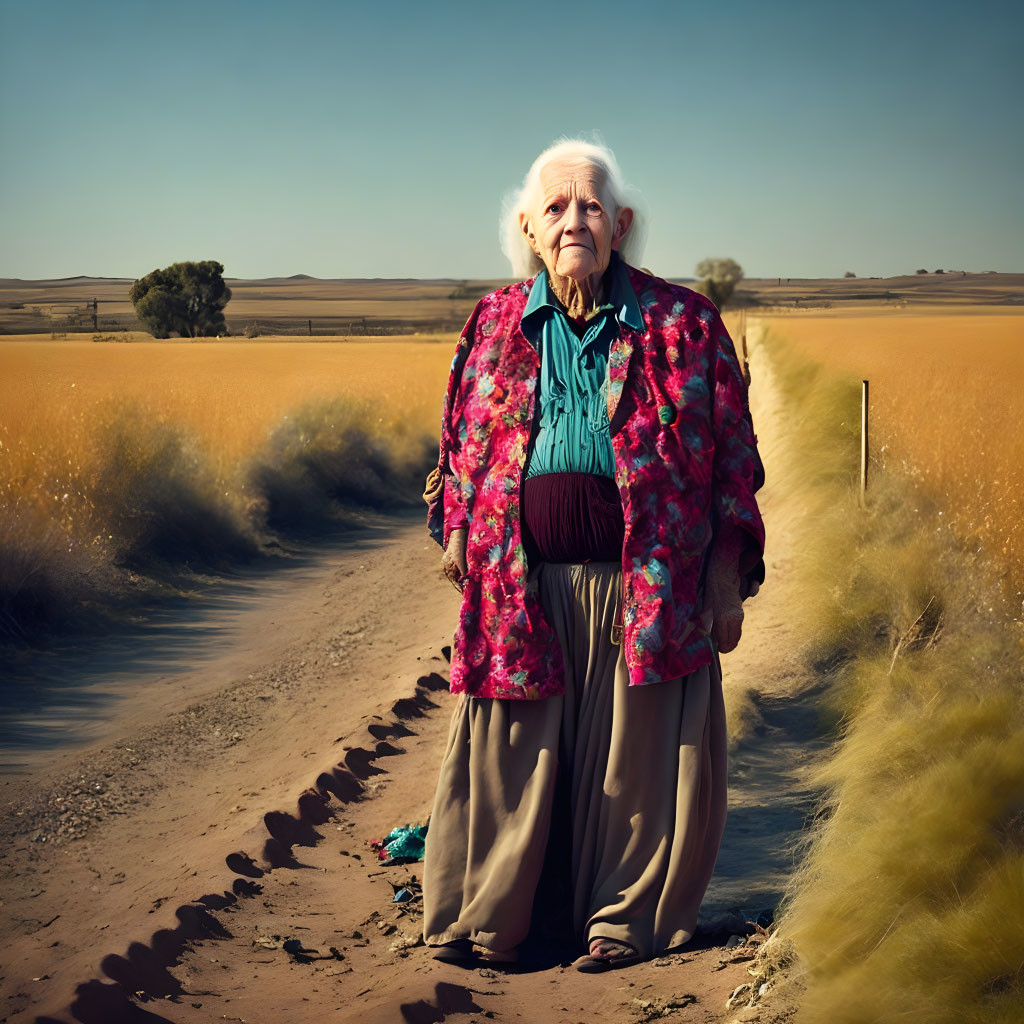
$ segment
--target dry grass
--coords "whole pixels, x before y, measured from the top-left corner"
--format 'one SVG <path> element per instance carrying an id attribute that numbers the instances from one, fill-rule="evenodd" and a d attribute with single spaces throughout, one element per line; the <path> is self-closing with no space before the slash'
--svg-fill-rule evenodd
<path id="1" fill-rule="evenodd" d="M 0 635 L 27 637 L 37 627 L 91 626 L 101 612 L 116 609 L 142 574 L 146 594 L 168 582 L 168 566 L 212 567 L 255 556 L 273 535 L 344 525 L 351 506 L 389 507 L 418 502 L 424 473 L 429 466 L 455 336 L 442 343 L 388 339 L 335 344 L 236 340 L 205 343 L 94 344 L 90 342 L 4 341 L 0 350 Z"/>
<path id="2" fill-rule="evenodd" d="M 438 344 L 409 339 L 363 340 L 334 344 L 285 339 L 149 342 L 120 345 L 74 341 L 4 340 L 0 346 L 0 407 L 4 410 L 0 428 L 5 449 L 25 445 L 55 447 L 73 457 L 88 452 L 88 427 L 98 405 L 111 399 L 141 402 L 154 417 L 177 423 L 194 435 L 217 463 L 230 467 L 262 446 L 270 429 L 300 404 L 322 398 L 365 397 L 379 406 L 382 424 L 397 417 L 436 427 L 455 340 L 454 336 Z"/>
<path id="3" fill-rule="evenodd" d="M 816 528 L 804 538 L 797 566 L 809 599 L 794 611 L 809 635 L 808 658 L 832 680 L 827 705 L 838 737 L 831 757 L 818 766 L 812 781 L 821 789 L 820 805 L 802 848 L 803 857 L 776 915 L 776 931 L 760 956 L 761 981 L 789 962 L 789 975 L 802 985 L 797 1024 L 861 1024 L 866 1021 L 953 1024 L 1019 1021 L 1024 1007 L 1024 836 L 1024 635 L 1012 601 L 1002 600 L 977 552 L 957 544 L 951 532 L 934 526 L 938 509 L 922 506 L 909 481 L 892 467 L 877 474 L 869 513 L 856 510 L 857 380 L 828 373 L 776 335 L 762 339 L 793 409 L 791 481 L 803 488 Z"/>
<path id="4" fill-rule="evenodd" d="M 835 316 L 817 315 L 774 317 L 759 322 L 770 324 L 773 332 L 792 340 L 800 351 L 858 384 L 863 377 L 870 380 L 872 449 L 877 464 L 898 470 L 920 485 L 921 494 L 936 501 L 936 515 L 951 522 L 958 536 L 970 546 L 980 547 L 1006 575 L 1012 592 L 1024 591 L 1024 458 L 1020 440 L 1024 433 L 1024 316 L 968 313 L 932 315 L 918 312 L 912 315 Z"/>

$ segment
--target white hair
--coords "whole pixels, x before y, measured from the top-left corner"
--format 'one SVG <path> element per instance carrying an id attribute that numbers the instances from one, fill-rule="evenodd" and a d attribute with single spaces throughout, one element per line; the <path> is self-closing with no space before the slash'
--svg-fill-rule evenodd
<path id="1" fill-rule="evenodd" d="M 606 193 L 613 207 L 611 215 L 626 205 L 634 210 L 632 224 L 620 242 L 618 250 L 620 257 L 630 265 L 639 266 L 642 257 L 647 225 L 646 211 L 639 191 L 624 181 L 613 153 L 600 139 L 593 142 L 579 138 L 561 137 L 542 152 L 534 161 L 519 187 L 511 190 L 503 196 L 499 226 L 499 236 L 502 250 L 511 263 L 514 275 L 521 279 L 532 277 L 545 267 L 543 261 L 531 248 L 519 225 L 519 212 L 533 213 L 541 192 L 540 171 L 552 160 L 560 158 L 581 158 L 600 169 L 604 177 Z"/>

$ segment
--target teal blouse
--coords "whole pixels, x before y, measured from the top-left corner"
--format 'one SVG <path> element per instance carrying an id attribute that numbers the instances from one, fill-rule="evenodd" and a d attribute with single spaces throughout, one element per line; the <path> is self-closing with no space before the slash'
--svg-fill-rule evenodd
<path id="1" fill-rule="evenodd" d="M 578 472 L 614 477 L 615 466 L 607 412 L 607 361 L 611 342 L 618 334 L 620 321 L 639 331 L 645 323 L 625 265 L 614 249 L 611 256 L 608 299 L 589 322 L 581 338 L 573 331 L 564 308 L 552 290 L 546 270 L 540 271 L 532 287 L 521 319 L 521 329 L 540 354 L 539 391 L 539 427 L 527 462 L 526 477 L 563 472 Z"/>

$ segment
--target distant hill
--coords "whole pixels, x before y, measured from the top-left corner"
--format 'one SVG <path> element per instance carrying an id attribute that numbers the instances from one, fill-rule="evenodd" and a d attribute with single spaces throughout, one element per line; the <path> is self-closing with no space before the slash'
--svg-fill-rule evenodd
<path id="1" fill-rule="evenodd" d="M 229 334 L 242 335 L 248 328 L 263 334 L 346 336 L 460 331 L 480 295 L 510 283 L 508 279 L 321 279 L 301 273 L 289 277 L 250 279 L 227 278 L 233 295 L 225 310 Z M 1024 274 L 946 272 L 883 278 L 800 279 L 796 278 L 749 279 L 742 281 L 730 308 L 798 309 L 854 308 L 859 306 L 978 305 L 1001 307 L 1024 305 Z M 0 334 L 49 333 L 53 330 L 87 333 L 93 331 L 93 301 L 99 331 L 142 330 L 127 295 L 134 279 L 77 276 L 51 280 L 0 279 Z M 693 278 L 669 278 L 675 282 L 696 288 Z"/>

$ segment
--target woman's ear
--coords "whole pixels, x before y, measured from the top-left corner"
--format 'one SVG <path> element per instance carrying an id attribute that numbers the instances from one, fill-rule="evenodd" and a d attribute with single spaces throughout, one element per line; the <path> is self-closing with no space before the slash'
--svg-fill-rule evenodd
<path id="1" fill-rule="evenodd" d="M 612 247 L 617 249 L 628 231 L 633 221 L 634 213 L 633 209 L 629 207 L 623 207 L 616 212 L 615 226 L 613 232 L 612 243 Z"/>
<path id="2" fill-rule="evenodd" d="M 539 255 L 528 216 L 525 212 L 520 211 L 518 215 L 518 220 L 520 229 L 534 253 Z"/>

